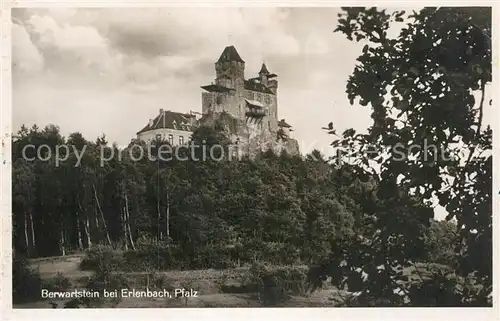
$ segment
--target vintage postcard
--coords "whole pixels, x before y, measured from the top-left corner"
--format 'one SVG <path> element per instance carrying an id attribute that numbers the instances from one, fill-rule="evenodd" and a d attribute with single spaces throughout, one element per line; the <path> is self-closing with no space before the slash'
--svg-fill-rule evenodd
<path id="1" fill-rule="evenodd" d="M 403 313 L 469 316 L 476 312 L 477 319 L 493 319 L 497 299 L 493 280 L 493 197 L 499 198 L 493 182 L 493 137 L 498 121 L 494 82 L 496 72 L 493 6 L 417 6 L 401 5 L 345 7 L 339 3 L 319 6 L 279 4 L 154 5 L 130 6 L 91 7 L 12 4 L 7 21 L 10 34 L 9 65 L 2 67 L 3 88 L 11 93 L 2 98 L 3 177 L 4 232 L 5 269 L 10 314 L 39 315 L 42 309 L 71 309 L 79 313 L 98 308 L 107 313 L 133 307 L 125 315 L 157 308 L 163 317 L 193 318 L 190 311 L 220 319 L 226 311 L 212 308 L 259 308 L 233 311 L 232 317 L 293 315 L 349 318 L 351 311 L 366 319 Z M 402 308 L 395 310 L 335 309 L 340 308 Z"/>

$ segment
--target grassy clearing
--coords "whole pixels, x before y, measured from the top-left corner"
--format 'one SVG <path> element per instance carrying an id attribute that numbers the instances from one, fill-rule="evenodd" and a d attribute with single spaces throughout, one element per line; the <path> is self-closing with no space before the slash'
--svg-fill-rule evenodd
<path id="1" fill-rule="evenodd" d="M 212 269 L 184 271 L 164 271 L 152 273 L 139 271 L 135 272 L 127 272 L 122 274 L 127 280 L 128 288 L 145 289 L 147 285 L 151 288 L 171 287 L 175 288 L 190 287 L 198 291 L 198 297 L 186 300 L 181 299 L 133 298 L 123 298 L 118 304 L 113 306 L 117 308 L 132 308 L 203 307 L 258 307 L 262 306 L 256 293 L 239 293 L 245 276 L 248 272 L 249 267 L 242 267 L 231 269 L 218 270 Z M 51 280 L 63 275 L 70 280 L 72 289 L 82 287 L 92 275 L 92 271 L 81 271 L 79 267 L 83 254 L 76 255 L 30 260 L 30 266 L 39 271 L 42 279 Z M 336 296 L 338 292 L 333 288 L 326 288 L 309 295 L 292 295 L 288 301 L 280 306 L 306 306 L 311 307 L 334 306 L 335 302 L 330 298 Z M 14 305 L 14 308 L 52 308 L 52 303 L 61 309 L 68 300 L 57 300 L 41 299 L 37 301 Z M 111 304 L 105 304 L 101 307 L 111 307 Z M 306 269 L 305 265 L 298 269 Z"/>

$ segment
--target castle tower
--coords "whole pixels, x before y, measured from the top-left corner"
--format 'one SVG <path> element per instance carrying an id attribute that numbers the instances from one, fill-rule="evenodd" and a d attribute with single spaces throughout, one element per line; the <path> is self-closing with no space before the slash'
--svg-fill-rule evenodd
<path id="1" fill-rule="evenodd" d="M 216 85 L 221 85 L 221 86 L 233 89 L 237 89 L 237 87 L 242 87 L 244 82 L 244 75 L 245 63 L 240 56 L 234 46 L 227 46 L 223 51 L 219 59 L 215 64 L 216 76 Z"/>
<path id="2" fill-rule="evenodd" d="M 270 74 L 265 64 L 266 63 L 263 63 L 260 72 L 259 70 L 259 75 L 261 83 L 266 86 L 268 86 L 268 75 Z"/>
<path id="3" fill-rule="evenodd" d="M 202 93 L 202 113 L 205 114 L 226 112 L 230 114 L 234 117 L 240 117 L 241 113 L 241 104 L 238 103 L 238 98 L 241 97 L 244 90 L 244 75 L 245 63 L 238 53 L 234 46 L 226 46 L 221 55 L 215 64 L 216 77 L 214 82 L 210 85 L 201 87 L 207 92 Z"/>

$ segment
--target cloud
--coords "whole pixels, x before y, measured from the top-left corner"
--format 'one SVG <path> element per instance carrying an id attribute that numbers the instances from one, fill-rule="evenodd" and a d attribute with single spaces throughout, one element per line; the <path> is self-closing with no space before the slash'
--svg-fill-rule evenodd
<path id="1" fill-rule="evenodd" d="M 31 72 L 38 71 L 42 70 L 44 64 L 44 60 L 41 54 L 33 43 L 28 32 L 26 30 L 23 25 L 13 24 L 12 29 L 12 61 L 14 68 L 20 71 L 25 72 Z"/>
<path id="2" fill-rule="evenodd" d="M 112 52 L 109 47 L 107 40 L 100 35 L 95 28 L 84 26 L 73 25 L 65 23 L 60 25 L 52 16 L 34 14 L 25 22 L 26 28 L 38 49 L 44 57 L 48 69 L 63 71 L 67 72 L 88 71 L 89 69 L 106 72 L 117 69 L 120 64 L 120 59 L 119 55 Z"/>
<path id="3" fill-rule="evenodd" d="M 280 90 L 278 97 L 280 108 L 280 118 L 286 118 L 294 123 L 298 137 L 311 140 L 320 138 L 327 145 L 330 138 L 317 129 L 324 125 L 324 120 L 339 117 L 330 107 L 335 100 L 341 106 L 346 104 L 345 83 L 359 52 L 358 48 L 340 35 L 331 33 L 337 9 L 235 8 L 175 8 L 147 9 L 15 9 L 13 15 L 17 25 L 25 34 L 12 39 L 17 48 L 15 55 L 20 67 L 28 64 L 28 57 L 38 62 L 38 74 L 24 79 L 17 66 L 14 71 L 17 80 L 14 92 L 15 126 L 24 122 L 57 123 L 63 128 L 70 128 L 95 135 L 97 131 L 109 131 L 109 140 L 127 143 L 144 121 L 156 114 L 159 108 L 181 111 L 200 110 L 200 86 L 213 82 L 215 62 L 226 45 L 235 45 L 246 64 L 246 77 L 255 76 L 264 60 L 270 71 L 279 74 Z M 119 115 L 125 120 L 116 126 L 111 115 Z M 356 120 L 349 115 L 343 115 L 342 120 Z"/>
<path id="4" fill-rule="evenodd" d="M 204 10 L 193 8 L 130 9 L 25 9 L 14 12 L 13 17 L 24 24 L 35 49 L 39 52 L 45 63 L 47 69 L 69 77 L 89 77 L 91 72 L 101 82 L 103 74 L 113 78 L 121 85 L 128 82 L 144 84 L 161 80 L 175 74 L 180 77 L 192 76 L 195 72 L 195 68 L 211 66 L 224 47 L 229 44 L 235 44 L 250 68 L 259 68 L 262 61 L 274 57 L 293 57 L 300 53 L 300 42 L 284 28 L 284 22 L 287 18 L 287 11 L 279 8 L 208 8 Z M 27 64 L 24 57 L 31 53 L 26 49 L 18 49 L 16 55 L 18 66 Z M 15 37 L 15 43 L 22 41 L 23 37 Z"/>

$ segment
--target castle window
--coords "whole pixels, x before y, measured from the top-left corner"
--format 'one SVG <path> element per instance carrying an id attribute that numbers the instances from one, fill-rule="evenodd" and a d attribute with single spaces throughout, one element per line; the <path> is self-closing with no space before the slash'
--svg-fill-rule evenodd
<path id="1" fill-rule="evenodd" d="M 262 99 L 261 94 L 257 94 L 257 99 L 256 100 L 260 102 L 261 102 Z"/>
<path id="2" fill-rule="evenodd" d="M 175 130 L 176 128 L 177 130 L 177 124 L 175 120 L 172 122 L 172 125 Z"/>
<path id="3" fill-rule="evenodd" d="M 266 104 L 270 104 L 270 99 L 267 95 L 265 98 L 265 102 Z"/>
<path id="4" fill-rule="evenodd" d="M 183 145 L 184 143 L 184 137 L 183 136 L 179 136 L 179 145 Z"/>
<path id="5" fill-rule="evenodd" d="M 169 144 L 172 145 L 173 145 L 173 135 L 171 134 L 169 134 L 168 139 Z"/>

